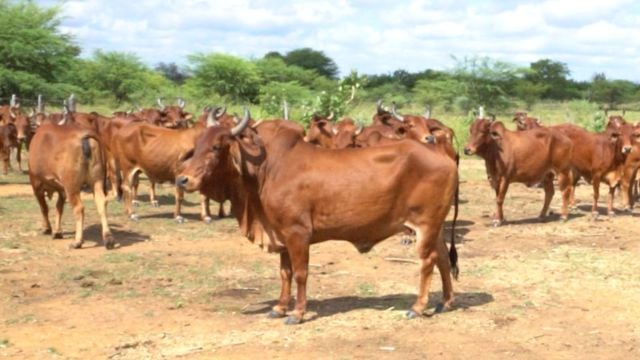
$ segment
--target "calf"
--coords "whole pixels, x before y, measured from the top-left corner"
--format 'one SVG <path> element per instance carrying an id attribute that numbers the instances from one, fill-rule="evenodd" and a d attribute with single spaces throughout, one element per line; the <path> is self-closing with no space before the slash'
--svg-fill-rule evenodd
<path id="1" fill-rule="evenodd" d="M 97 209 L 101 219 L 103 243 L 107 249 L 113 249 L 114 243 L 107 220 L 107 201 L 105 193 L 105 165 L 101 146 L 95 133 L 75 125 L 64 125 L 44 124 L 37 130 L 30 144 L 29 169 L 29 178 L 36 198 L 39 204 L 43 218 L 43 234 L 52 234 L 52 228 L 48 216 L 48 207 L 45 196 L 51 197 L 54 192 L 58 193 L 56 208 L 57 212 L 53 234 L 53 238 L 62 238 L 61 219 L 66 197 L 73 208 L 76 221 L 75 241 L 70 244 L 70 248 L 78 249 L 82 246 L 83 240 L 84 207 L 81 200 L 80 191 L 86 185 L 92 190 Z"/>
<path id="2" fill-rule="evenodd" d="M 11 148 L 17 144 L 17 131 L 15 125 L 12 123 L 8 123 L 5 125 L 0 125 L 0 158 L 3 162 L 3 174 L 6 175 L 8 174 L 10 167 L 10 158 Z"/>
<path id="3" fill-rule="evenodd" d="M 572 189 L 571 162 L 573 147 L 570 139 L 563 134 L 542 128 L 519 132 L 510 131 L 505 128 L 502 122 L 486 119 L 481 114 L 471 126 L 469 140 L 464 149 L 465 154 L 470 155 L 477 154 L 484 159 L 488 176 L 492 187 L 496 193 L 496 211 L 493 221 L 493 226 L 498 226 L 504 223 L 503 204 L 510 183 L 518 182 L 531 186 L 542 182 L 545 190 L 545 198 L 540 217 L 546 217 L 554 192 L 554 172 L 558 177 L 559 187 L 563 194 L 563 202 L 561 216 L 563 220 L 568 219 L 568 207 Z"/>

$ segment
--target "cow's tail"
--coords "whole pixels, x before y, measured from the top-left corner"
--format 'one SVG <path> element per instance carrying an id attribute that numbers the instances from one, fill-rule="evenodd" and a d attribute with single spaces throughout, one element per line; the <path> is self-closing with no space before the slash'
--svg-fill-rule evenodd
<path id="1" fill-rule="evenodd" d="M 451 243 L 450 248 L 449 255 L 451 266 L 451 271 L 454 279 L 458 280 L 459 270 L 457 262 L 458 262 L 458 256 L 457 251 L 455 245 L 455 229 L 458 216 L 459 200 L 459 179 L 457 175 L 456 178 L 456 185 L 454 197 L 454 213 L 451 230 Z M 459 166 L 459 152 L 456 154 L 456 176 L 457 174 L 457 170 Z"/>
<path id="2" fill-rule="evenodd" d="M 86 135 L 82 137 L 81 141 L 83 158 L 86 164 L 90 164 L 89 163 L 92 159 L 93 152 L 91 142 L 95 142 L 95 150 L 98 150 L 96 160 L 102 164 L 103 172 L 103 192 L 106 196 L 108 194 L 106 166 L 104 152 L 101 145 L 99 140 L 93 135 Z"/>

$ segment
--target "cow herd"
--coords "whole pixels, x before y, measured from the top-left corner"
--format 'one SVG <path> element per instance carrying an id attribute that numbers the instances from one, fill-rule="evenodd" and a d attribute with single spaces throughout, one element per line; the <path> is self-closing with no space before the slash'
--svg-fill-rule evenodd
<path id="1" fill-rule="evenodd" d="M 14 95 L 9 105 L 0 107 L 0 147 L 5 173 L 9 167 L 11 148 L 29 147 L 29 178 L 43 217 L 43 233 L 61 239 L 61 218 L 65 201 L 69 200 L 76 219 L 75 239 L 70 248 L 82 247 L 84 210 L 80 195 L 84 189 L 92 192 L 101 219 L 103 243 L 108 250 L 116 246 L 107 221 L 107 193 L 122 200 L 125 215 L 133 221 L 140 217 L 134 212 L 140 173 L 149 178 L 151 205 L 158 206 L 154 184 L 168 182 L 175 184 L 175 220 L 182 223 L 181 204 L 185 191 L 201 193 L 201 219 L 210 223 L 209 200 L 221 203 L 219 217 L 225 216 L 222 204 L 230 200 L 232 216 L 237 220 L 242 235 L 280 256 L 281 294 L 269 317 L 286 317 L 286 324 L 301 323 L 306 309 L 306 290 L 310 245 L 328 240 L 346 240 L 365 253 L 379 242 L 399 232 L 415 234 L 420 266 L 418 297 L 406 316 L 417 317 L 425 311 L 433 270 L 436 265 L 442 278 L 443 298 L 436 311 L 447 310 L 453 303 L 452 277 L 457 277 L 458 269 L 454 236 L 458 202 L 458 158 L 453 130 L 427 113 L 421 115 L 399 114 L 394 103 L 389 110 L 378 101 L 371 125 L 365 127 L 346 117 L 336 122 L 332 116 L 313 115 L 307 129 L 288 119 L 286 104 L 283 119 L 252 119 L 247 107 L 241 116 L 228 114 L 224 107 L 206 107 L 197 119 L 185 111 L 186 102 L 179 98 L 176 105 L 167 106 L 159 98 L 155 107 L 110 116 L 76 111 L 73 96 L 65 102 L 62 113 L 46 113 L 41 98 L 27 116 Z M 592 133 L 570 124 L 547 127 L 524 113 L 516 113 L 517 131 L 509 131 L 501 121 L 485 117 L 481 108 L 470 128 L 470 136 L 463 152 L 484 158 L 488 179 L 497 196 L 493 224 L 504 224 L 503 203 L 510 183 L 541 184 L 546 194 L 540 217 L 547 216 L 556 181 L 562 196 L 561 219 L 568 219 L 570 208 L 575 205 L 574 189 L 580 177 L 593 184 L 594 193 L 593 211 L 597 214 L 598 189 L 602 180 L 610 186 L 608 210 L 612 216 L 614 189 L 621 187 L 626 210 L 632 207 L 632 190 L 640 160 L 640 128 L 619 116 L 611 117 L 604 133 Z M 455 210 L 449 250 L 443 236 L 444 223 L 453 204 Z M 54 227 L 49 220 L 47 199 L 58 193 Z M 297 285 L 294 310 L 289 310 L 293 280 Z"/>

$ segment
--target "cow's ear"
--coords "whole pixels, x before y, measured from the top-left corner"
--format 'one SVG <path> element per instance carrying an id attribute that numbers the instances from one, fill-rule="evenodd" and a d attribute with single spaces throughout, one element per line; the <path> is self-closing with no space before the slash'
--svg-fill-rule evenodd
<path id="1" fill-rule="evenodd" d="M 497 141 L 502 139 L 504 135 L 505 129 L 504 125 L 500 122 L 492 122 L 491 126 L 490 127 L 490 134 L 491 138 Z"/>

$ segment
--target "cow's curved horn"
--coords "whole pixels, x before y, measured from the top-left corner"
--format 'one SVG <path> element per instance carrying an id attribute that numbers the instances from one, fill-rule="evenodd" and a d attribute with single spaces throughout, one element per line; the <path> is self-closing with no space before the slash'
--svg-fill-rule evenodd
<path id="1" fill-rule="evenodd" d="M 222 106 L 224 107 L 217 108 L 215 109 L 215 113 L 214 115 L 216 119 L 222 116 L 226 113 L 227 109 L 226 106 Z"/>
<path id="2" fill-rule="evenodd" d="M 484 107 L 480 106 L 478 109 L 478 118 L 484 118 Z"/>
<path id="3" fill-rule="evenodd" d="M 391 112 L 393 116 L 393 117 L 402 122 L 406 121 L 405 120 L 404 117 L 398 114 L 396 110 L 396 104 L 394 101 L 392 104 Z"/>
<path id="4" fill-rule="evenodd" d="M 361 123 L 355 131 L 355 135 L 357 136 L 361 134 L 364 128 L 364 127 Z"/>
<path id="5" fill-rule="evenodd" d="M 72 93 L 69 97 L 68 104 L 69 110 L 70 112 L 74 112 L 76 111 L 75 100 L 75 95 Z"/>
<path id="6" fill-rule="evenodd" d="M 332 110 L 328 116 L 327 115 L 327 120 L 333 120 L 334 116 L 334 112 Z"/>
<path id="7" fill-rule="evenodd" d="M 288 104 L 286 100 L 283 100 L 283 110 L 284 114 L 283 115 L 285 120 L 289 120 L 289 113 Z"/>
<path id="8" fill-rule="evenodd" d="M 35 116 L 36 112 L 34 108 L 32 108 L 30 113 L 29 113 L 28 117 L 31 118 L 34 116 Z"/>
<path id="9" fill-rule="evenodd" d="M 333 127 L 332 127 L 331 131 L 333 135 L 337 135 L 338 134 L 338 130 L 335 126 Z"/>
<path id="10" fill-rule="evenodd" d="M 10 99 L 10 107 L 16 107 L 17 102 L 17 98 L 15 94 L 12 94 L 12 95 Z"/>
<path id="11" fill-rule="evenodd" d="M 430 119 L 431 119 L 431 109 L 432 111 L 431 105 L 426 105 L 425 114 L 424 113 L 425 118 Z"/>
<path id="12" fill-rule="evenodd" d="M 376 104 L 376 109 L 377 113 L 381 113 L 383 110 L 382 106 L 383 100 L 381 99 L 379 99 Z"/>
<path id="13" fill-rule="evenodd" d="M 178 106 L 182 109 L 184 109 L 186 105 L 186 104 L 185 100 L 181 97 L 179 97 L 178 100 Z"/>
<path id="14" fill-rule="evenodd" d="M 232 136 L 236 136 L 240 134 L 247 126 L 248 125 L 250 120 L 250 115 L 249 110 L 245 105 L 244 110 L 244 114 L 243 118 L 238 125 L 237 125 L 231 129 L 231 134 Z"/>
<path id="15" fill-rule="evenodd" d="M 157 104 L 161 111 L 164 111 L 165 110 L 165 106 L 162 101 L 162 99 L 163 98 L 159 97 L 157 99 Z"/>
<path id="16" fill-rule="evenodd" d="M 216 108 L 214 109 L 209 109 L 208 114 L 206 121 L 206 125 L 207 127 L 218 126 L 219 124 L 214 113 L 217 113 L 218 109 Z"/>
<path id="17" fill-rule="evenodd" d="M 40 93 L 37 97 L 37 108 L 36 106 L 37 112 L 43 112 L 42 96 Z"/>

